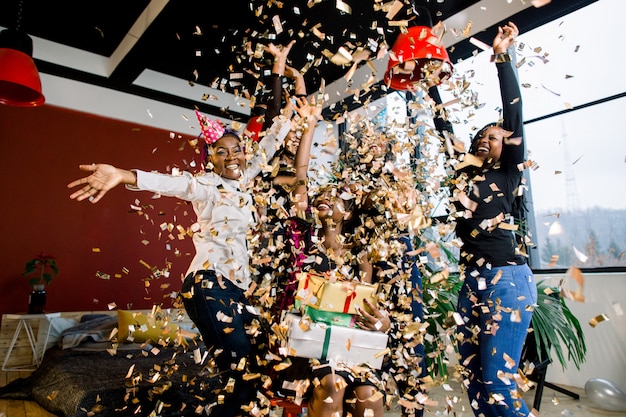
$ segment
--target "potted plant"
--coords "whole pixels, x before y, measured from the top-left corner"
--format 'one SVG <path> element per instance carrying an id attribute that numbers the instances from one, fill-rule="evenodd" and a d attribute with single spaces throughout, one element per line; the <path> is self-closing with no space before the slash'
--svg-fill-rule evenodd
<path id="1" fill-rule="evenodd" d="M 23 276 L 29 278 L 29 284 L 32 289 L 29 300 L 28 314 L 43 314 L 47 296 L 45 287 L 58 275 L 58 268 L 55 257 L 51 255 L 42 252 L 36 257 L 28 261 L 25 265 Z"/>

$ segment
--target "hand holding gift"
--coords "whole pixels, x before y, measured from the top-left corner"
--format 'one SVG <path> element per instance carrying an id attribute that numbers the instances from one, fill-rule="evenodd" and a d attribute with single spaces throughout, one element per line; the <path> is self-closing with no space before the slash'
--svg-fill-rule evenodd
<path id="1" fill-rule="evenodd" d="M 375 301 L 378 290 L 378 284 L 359 283 L 354 281 L 332 281 L 323 276 L 309 273 L 298 273 L 299 285 L 295 298 L 304 304 L 323 311 L 351 314 L 357 314 L 356 308 L 358 307 L 362 310 L 367 310 Z M 367 300 L 371 302 L 360 307 L 361 300 Z"/>
<path id="2" fill-rule="evenodd" d="M 380 309 L 369 300 L 366 297 L 363 301 L 366 308 L 362 308 L 357 305 L 355 308 L 357 312 L 356 323 L 360 328 L 375 331 L 387 332 L 391 326 L 391 321 L 387 311 Z M 371 310 L 371 314 L 367 312 Z"/>

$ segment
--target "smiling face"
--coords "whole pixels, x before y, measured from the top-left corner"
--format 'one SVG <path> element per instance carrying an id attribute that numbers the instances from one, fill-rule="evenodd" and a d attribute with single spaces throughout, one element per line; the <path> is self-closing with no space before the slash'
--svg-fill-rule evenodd
<path id="1" fill-rule="evenodd" d="M 379 173 L 387 161 L 387 155 L 389 151 L 389 141 L 385 134 L 380 133 L 365 135 L 358 139 L 358 146 L 357 151 L 360 158 L 360 163 L 364 164 L 371 173 Z"/>
<path id="2" fill-rule="evenodd" d="M 500 127 L 494 126 L 489 126 L 483 130 L 475 140 L 473 146 L 473 154 L 484 161 L 490 160 L 493 162 L 499 161 L 502 151 L 503 142 L 508 132 Z"/>
<path id="3" fill-rule="evenodd" d="M 351 205 L 350 202 L 344 201 L 341 197 L 341 190 L 335 187 L 330 186 L 316 196 L 313 202 L 313 207 L 316 209 L 318 218 L 323 221 L 326 220 L 331 220 L 335 223 L 339 222 L 343 220 L 348 220 L 352 214 L 351 209 L 346 207 Z"/>
<path id="4" fill-rule="evenodd" d="M 209 151 L 209 160 L 213 166 L 213 171 L 217 174 L 227 179 L 231 179 L 235 180 L 240 178 L 246 163 L 244 150 L 239 139 L 235 136 L 227 134 L 211 145 Z"/>
<path id="5" fill-rule="evenodd" d="M 291 130 L 285 139 L 284 146 L 286 155 L 287 155 L 293 158 L 296 154 L 300 143 L 300 139 L 296 131 Z"/>

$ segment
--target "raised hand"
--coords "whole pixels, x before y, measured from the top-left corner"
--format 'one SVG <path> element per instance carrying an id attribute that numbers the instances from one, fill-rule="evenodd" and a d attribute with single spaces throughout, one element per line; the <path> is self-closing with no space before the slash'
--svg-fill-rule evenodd
<path id="1" fill-rule="evenodd" d="M 515 39 L 519 34 L 519 30 L 515 24 L 510 22 L 504 26 L 498 27 L 498 32 L 495 37 L 492 44 L 493 49 L 495 54 L 503 53 L 507 51 L 509 47 L 513 44 Z"/>
<path id="2" fill-rule="evenodd" d="M 79 168 L 84 171 L 93 172 L 89 176 L 76 180 L 67 185 L 68 188 L 72 188 L 84 185 L 84 186 L 70 195 L 70 198 L 79 201 L 87 199 L 93 203 L 97 202 L 111 189 L 120 184 L 136 184 L 136 178 L 133 172 L 117 168 L 111 165 L 105 164 L 93 164 L 89 165 L 80 165 Z"/>
<path id="3" fill-rule="evenodd" d="M 265 52 L 269 53 L 275 57 L 275 59 L 282 59 L 286 61 L 286 59 L 293 45 L 295 44 L 296 40 L 292 40 L 288 45 L 282 46 L 271 43 L 264 47 Z"/>
<path id="4" fill-rule="evenodd" d="M 315 121 L 322 120 L 321 113 L 322 113 L 322 109 L 321 105 L 316 105 L 309 103 L 306 97 L 295 97 L 296 112 L 304 119 L 311 121 Z"/>
<path id="5" fill-rule="evenodd" d="M 264 47 L 264 51 L 274 56 L 274 61 L 273 65 L 272 72 L 279 75 L 284 75 L 288 55 L 292 47 L 296 41 L 292 40 L 285 46 L 278 46 L 272 43 Z"/>
<path id="6" fill-rule="evenodd" d="M 364 299 L 364 302 L 373 314 L 369 313 L 363 309 L 357 307 L 358 314 L 356 318 L 356 323 L 360 328 L 375 331 L 387 332 L 391 326 L 391 321 L 387 312 L 378 308 L 367 299 Z"/>

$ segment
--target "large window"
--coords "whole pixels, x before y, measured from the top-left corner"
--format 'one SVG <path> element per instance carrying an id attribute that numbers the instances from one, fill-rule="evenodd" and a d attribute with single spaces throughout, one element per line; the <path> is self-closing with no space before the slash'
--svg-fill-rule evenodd
<path id="1" fill-rule="evenodd" d="M 626 135 L 616 125 L 619 120 L 619 110 L 626 108 L 626 98 L 612 100 L 527 124 L 525 130 L 533 159 L 538 161 L 539 169 L 531 171 L 531 188 L 536 226 L 536 237 L 537 251 L 533 266 L 541 268 L 565 268 L 571 265 L 586 268 L 626 266 L 626 187 L 621 181 L 625 177 Z"/>
<path id="2" fill-rule="evenodd" d="M 536 165 L 528 173 L 528 215 L 534 247 L 530 252 L 530 264 L 535 269 L 565 269 L 571 266 L 582 268 L 625 267 L 626 263 L 626 132 L 623 124 L 626 105 L 626 78 L 620 75 L 626 63 L 626 51 L 620 42 L 626 3 L 621 0 L 600 0 L 584 8 L 518 37 L 517 68 L 524 106 L 525 136 L 529 157 Z M 495 64 L 490 63 L 490 50 L 476 54 L 470 59 L 455 64 L 455 77 L 467 79 L 480 104 L 479 108 L 462 108 L 458 105 L 451 106 L 456 136 L 469 144 L 475 130 L 499 118 L 500 100 Z M 384 103 L 382 99 L 369 105 L 376 115 Z M 441 90 L 444 102 L 455 98 L 444 86 Z M 397 105 L 398 93 L 393 93 L 394 100 L 385 99 L 389 105 Z"/>

